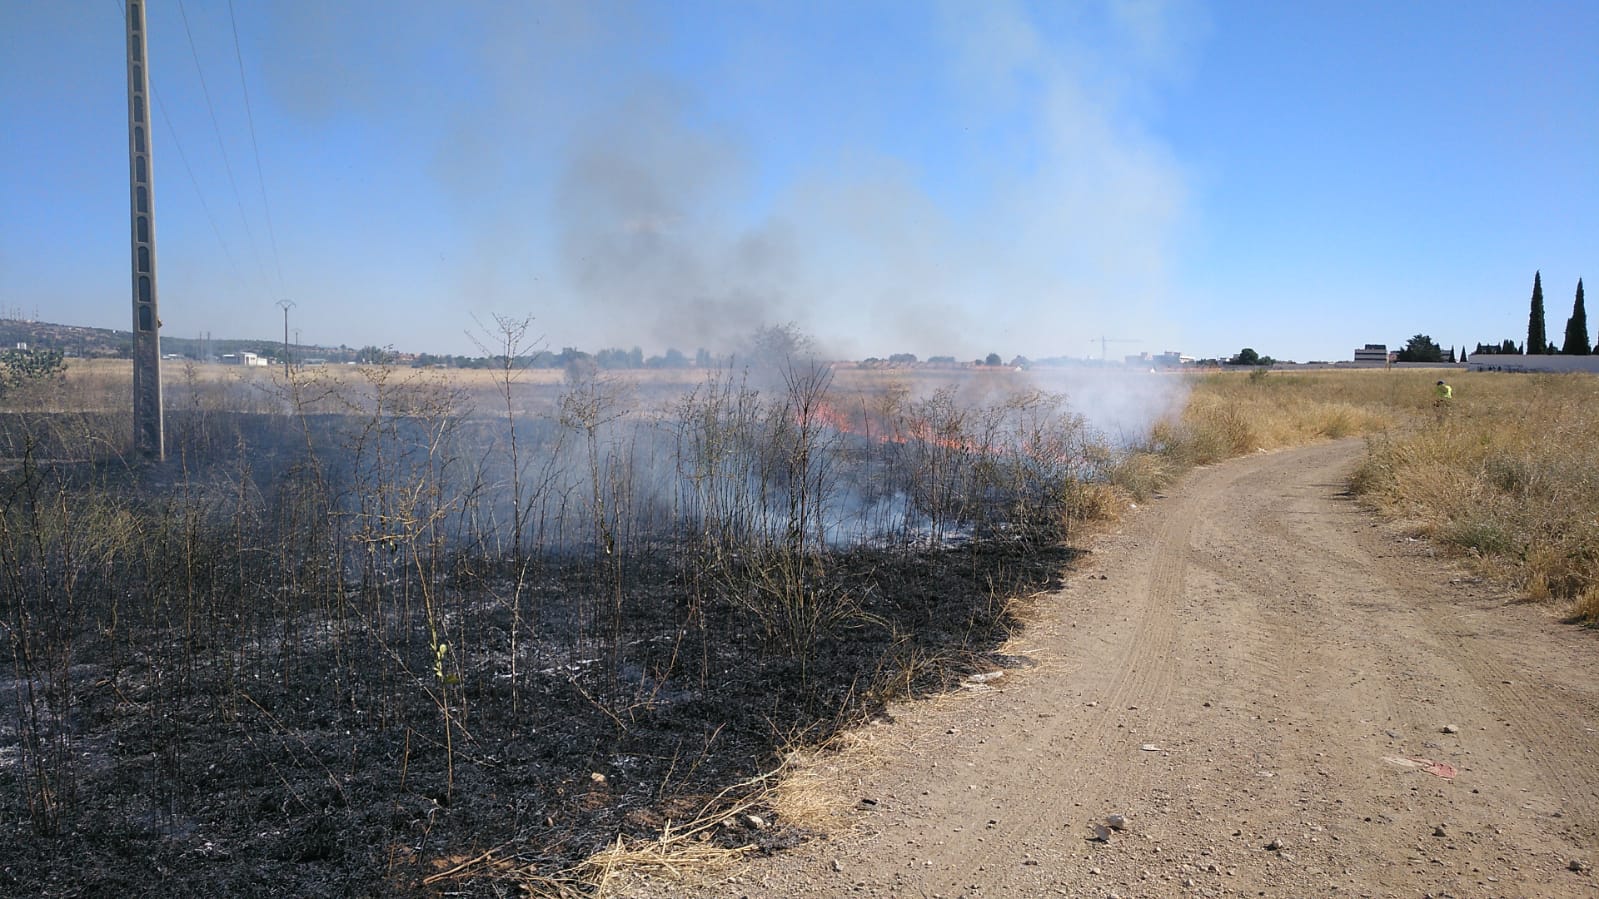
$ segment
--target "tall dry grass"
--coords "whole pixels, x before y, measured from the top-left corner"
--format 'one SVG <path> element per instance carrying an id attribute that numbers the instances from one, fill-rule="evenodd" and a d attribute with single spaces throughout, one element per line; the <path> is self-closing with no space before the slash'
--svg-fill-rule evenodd
<path id="1" fill-rule="evenodd" d="M 1245 454 L 1307 444 L 1321 440 L 1375 433 L 1401 426 L 1428 408 L 1435 373 L 1379 370 L 1286 372 L 1259 370 L 1251 372 L 1231 371 L 1194 376 L 1188 401 L 1179 419 L 1156 422 L 1145 440 L 1106 462 L 1110 484 L 1135 501 L 1153 494 L 1188 469 Z"/>
<path id="2" fill-rule="evenodd" d="M 1485 571 L 1520 585 L 1528 599 L 1572 600 L 1577 617 L 1589 623 L 1599 622 L 1599 421 L 1599 378 L 1584 374 L 1552 375 L 1478 374 L 1454 380 L 1456 396 L 1446 414 L 1423 416 L 1418 428 L 1384 434 L 1371 440 L 1368 455 L 1355 476 L 1356 489 L 1392 514 L 1415 523 L 1423 533 L 1480 561 Z"/>

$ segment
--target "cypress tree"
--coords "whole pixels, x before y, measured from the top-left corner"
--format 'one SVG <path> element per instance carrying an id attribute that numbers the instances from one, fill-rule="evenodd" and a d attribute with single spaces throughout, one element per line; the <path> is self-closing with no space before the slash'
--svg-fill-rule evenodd
<path id="1" fill-rule="evenodd" d="M 1582 280 L 1579 277 L 1573 312 L 1567 323 L 1565 339 L 1561 352 L 1565 354 L 1582 355 L 1592 354 L 1593 349 L 1588 336 L 1587 329 Z"/>
<path id="2" fill-rule="evenodd" d="M 1543 354 L 1548 351 L 1548 346 L 1543 297 L 1541 286 L 1541 272 L 1536 272 L 1529 317 L 1528 334 L 1524 348 L 1524 353 L 1530 355 Z"/>

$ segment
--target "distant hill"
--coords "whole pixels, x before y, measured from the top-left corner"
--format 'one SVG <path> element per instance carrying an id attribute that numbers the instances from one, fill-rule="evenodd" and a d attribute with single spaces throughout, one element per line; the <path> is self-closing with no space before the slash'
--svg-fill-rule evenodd
<path id="1" fill-rule="evenodd" d="M 57 324 L 30 320 L 0 318 L 0 347 L 12 348 L 25 343 L 29 348 L 62 350 L 67 356 L 88 357 L 127 357 L 131 354 L 132 338 L 131 332 Z"/>
<path id="2" fill-rule="evenodd" d="M 31 348 L 61 350 L 68 358 L 131 358 L 132 331 L 69 325 L 12 318 L 0 318 L 0 348 L 11 348 L 24 343 Z M 252 352 L 275 358 L 281 355 L 282 342 L 268 339 L 219 339 L 209 340 L 163 335 L 161 339 L 162 354 L 198 360 L 212 359 L 226 353 Z M 291 348 L 296 359 L 318 358 L 331 362 L 355 361 L 358 352 L 350 348 L 295 345 Z"/>

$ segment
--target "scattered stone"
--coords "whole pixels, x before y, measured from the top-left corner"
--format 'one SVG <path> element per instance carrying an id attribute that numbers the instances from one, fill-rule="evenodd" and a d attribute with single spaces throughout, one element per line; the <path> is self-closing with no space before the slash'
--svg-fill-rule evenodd
<path id="1" fill-rule="evenodd" d="M 1003 677 L 1005 673 L 1002 669 L 973 674 L 967 677 L 966 681 L 970 683 L 985 683 Z"/>
<path id="2" fill-rule="evenodd" d="M 602 784 L 606 782 L 606 777 L 602 773 L 596 772 L 591 772 L 590 777 L 591 781 L 598 784 Z"/>
<path id="3" fill-rule="evenodd" d="M 1160 747 L 1156 744 L 1152 743 L 1145 743 L 1140 746 L 1140 751 L 1153 752 L 1157 752 L 1161 751 Z"/>
<path id="4" fill-rule="evenodd" d="M 832 869 L 836 872 L 843 872 L 843 864 L 836 858 L 831 861 Z"/>
<path id="5" fill-rule="evenodd" d="M 1433 834 L 1434 837 L 1446 837 L 1447 833 L 1445 829 L 1442 825 L 1439 825 L 1434 827 Z"/>
<path id="6" fill-rule="evenodd" d="M 1275 838 L 1265 845 L 1265 848 L 1270 851 L 1279 851 L 1285 848 L 1285 843 L 1279 838 Z"/>
<path id="7" fill-rule="evenodd" d="M 1573 872 L 1584 873 L 1589 870 L 1589 865 L 1580 859 L 1572 858 L 1568 863 L 1568 869 Z"/>
<path id="8" fill-rule="evenodd" d="M 740 821 L 746 826 L 754 830 L 763 830 L 767 827 L 767 823 L 762 817 L 751 814 L 745 814 L 740 816 Z"/>
<path id="9" fill-rule="evenodd" d="M 1089 825 L 1093 835 L 1087 839 L 1094 842 L 1108 843 L 1111 839 L 1112 833 L 1111 829 L 1106 825 L 1098 823 Z"/>
<path id="10" fill-rule="evenodd" d="M 1126 827 L 1126 820 L 1125 816 L 1118 814 L 1111 814 L 1106 817 L 1105 822 L 1113 831 L 1123 831 Z"/>
<path id="11" fill-rule="evenodd" d="M 1459 733 L 1459 727 L 1453 724 L 1447 724 L 1442 727 L 1442 732 L 1446 734 L 1455 734 Z"/>

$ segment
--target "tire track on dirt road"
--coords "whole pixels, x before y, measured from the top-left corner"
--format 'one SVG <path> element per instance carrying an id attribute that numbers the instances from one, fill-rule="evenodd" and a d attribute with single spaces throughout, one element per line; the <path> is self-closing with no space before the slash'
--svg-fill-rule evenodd
<path id="1" fill-rule="evenodd" d="M 1041 663 L 952 698 L 897 707 L 882 767 L 839 789 L 875 800 L 851 820 L 854 828 L 708 882 L 638 884 L 621 895 L 791 897 L 1272 896 L 1592 896 L 1596 815 L 1599 811 L 1599 634 L 1561 625 L 1547 609 L 1516 603 L 1415 539 L 1360 509 L 1343 487 L 1363 444 L 1346 441 L 1236 460 L 1192 472 L 1164 498 L 1140 508 L 1091 544 L 1091 553 L 1059 592 L 1041 600 L 1036 621 L 1009 651 L 1029 654 Z M 1106 843 L 1086 841 L 1089 824 L 1112 812 L 1127 814 L 1130 827 Z M 1457 767 L 1452 781 L 1394 762 L 1418 756 Z"/>
<path id="2" fill-rule="evenodd" d="M 1173 650 L 1182 618 L 1177 612 L 1190 555 L 1192 536 L 1204 510 L 1225 495 L 1233 482 L 1225 471 L 1200 472 L 1193 486 L 1162 506 L 1160 524 L 1152 539 L 1142 544 L 1136 569 L 1145 572 L 1133 602 L 1122 610 L 1135 621 L 1130 638 L 1101 644 L 1099 651 L 1077 656 L 1070 668 L 1054 667 L 1027 679 L 1028 689 L 1069 694 L 1074 683 L 1089 687 L 1096 697 L 1087 708 L 1101 711 L 1083 721 L 1073 716 L 1051 716 L 1037 729 L 1056 751 L 1101 769 L 1097 790 L 1111 796 L 1141 794 L 1152 774 L 1150 760 L 1137 758 L 1151 738 L 1169 731 L 1168 710 L 1175 680 L 1176 656 Z M 931 896 L 978 896 L 987 892 L 981 878 L 973 880 L 1020 845 L 1042 845 L 1042 833 L 1054 840 L 1062 824 L 1059 810 L 1040 804 L 1036 783 L 1023 780 L 1005 786 L 989 797 L 994 807 L 1006 811 L 985 821 L 981 830 L 963 830 L 946 841 L 935 870 L 943 874 L 926 878 L 919 888 Z M 1100 766 L 1096 760 L 1120 760 Z M 1089 580 L 1090 587 L 1107 582 Z"/>

